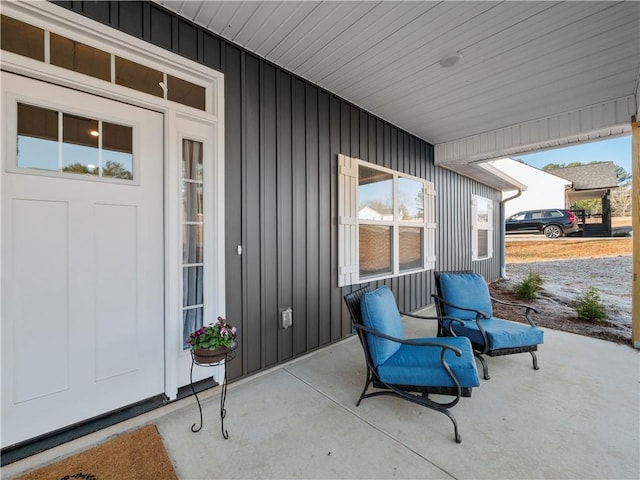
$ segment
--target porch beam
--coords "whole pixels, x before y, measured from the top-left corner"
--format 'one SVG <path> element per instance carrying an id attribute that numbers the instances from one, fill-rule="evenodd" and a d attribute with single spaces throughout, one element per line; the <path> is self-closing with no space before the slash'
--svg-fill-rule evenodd
<path id="1" fill-rule="evenodd" d="M 634 94 L 584 108 L 478 134 L 435 145 L 435 164 L 455 170 L 457 166 L 480 161 L 515 156 L 519 154 L 569 146 L 574 143 L 591 141 L 629 134 L 629 118 L 636 113 L 636 102 Z"/>
<path id="2" fill-rule="evenodd" d="M 632 341 L 635 348 L 640 349 L 640 122 L 634 121 L 632 124 L 632 233 L 633 231 L 632 241 L 633 247 L 632 252 L 633 271 L 632 294 Z"/>

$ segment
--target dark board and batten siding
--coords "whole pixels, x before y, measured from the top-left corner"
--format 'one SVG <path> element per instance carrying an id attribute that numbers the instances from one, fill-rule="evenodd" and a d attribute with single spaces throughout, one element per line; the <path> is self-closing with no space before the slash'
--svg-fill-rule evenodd
<path id="1" fill-rule="evenodd" d="M 337 288 L 337 155 L 341 153 L 433 181 L 437 192 L 437 269 L 459 269 L 472 267 L 470 246 L 471 194 L 478 194 L 494 200 L 494 211 L 499 213 L 499 193 L 472 180 L 434 166 L 433 146 L 325 91 L 150 2 L 56 2 L 55 3 L 225 73 L 225 89 L 226 293 L 227 319 L 241 327 L 241 354 L 228 367 L 232 378 L 251 374 L 331 343 L 351 334 L 350 320 L 342 301 L 343 294 L 359 286 Z M 412 311 L 430 304 L 434 281 L 430 270 L 372 283 L 373 287 L 384 284 L 391 286 L 402 310 Z M 492 280 L 499 277 L 499 219 L 497 213 L 494 217 L 494 260 L 473 262 L 473 268 Z M 280 310 L 289 306 L 293 308 L 294 327 L 284 330 L 279 328 Z M 236 255 L 237 245 L 243 245 L 243 256 Z"/>

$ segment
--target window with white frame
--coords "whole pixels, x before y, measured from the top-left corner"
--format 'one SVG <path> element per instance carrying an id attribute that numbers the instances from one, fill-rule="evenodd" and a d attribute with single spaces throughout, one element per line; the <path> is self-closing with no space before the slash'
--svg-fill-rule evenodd
<path id="1" fill-rule="evenodd" d="M 339 286 L 342 286 L 435 268 L 435 192 L 432 182 L 339 154 Z"/>
<path id="2" fill-rule="evenodd" d="M 183 319 L 183 338 L 187 338 L 190 333 L 203 326 L 204 310 L 204 276 L 205 272 L 204 247 L 204 204 L 203 200 L 204 184 L 203 153 L 203 143 L 187 139 L 182 139 L 182 186 L 183 250 L 182 268 L 183 282 L 183 303 L 182 307 Z"/>
<path id="3" fill-rule="evenodd" d="M 471 239 L 472 243 L 472 260 L 479 260 L 491 258 L 493 254 L 493 204 L 489 199 L 476 195 L 472 195 L 472 235 Z"/>

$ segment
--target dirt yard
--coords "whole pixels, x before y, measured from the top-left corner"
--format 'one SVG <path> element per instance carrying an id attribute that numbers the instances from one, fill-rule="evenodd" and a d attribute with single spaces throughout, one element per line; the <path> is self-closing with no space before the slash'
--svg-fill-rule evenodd
<path id="1" fill-rule="evenodd" d="M 539 326 L 600 338 L 618 343 L 631 344 L 632 238 L 627 237 L 598 239 L 566 238 L 548 240 L 542 236 L 520 238 L 514 235 L 507 237 L 506 246 L 507 279 L 491 283 L 490 289 L 493 296 L 510 302 L 530 304 L 540 312 L 533 318 Z M 597 289 L 609 317 L 605 322 L 595 323 L 579 320 L 573 308 L 574 301 L 592 286 Z M 542 275 L 543 285 L 535 300 L 523 300 L 512 294 L 513 286 L 526 278 L 530 270 Z M 520 309 L 496 306 L 495 314 L 519 322 Z"/>

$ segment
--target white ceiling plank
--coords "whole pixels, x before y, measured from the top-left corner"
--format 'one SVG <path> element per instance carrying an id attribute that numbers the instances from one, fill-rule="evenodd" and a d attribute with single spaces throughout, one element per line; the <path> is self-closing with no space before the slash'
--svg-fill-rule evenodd
<path id="1" fill-rule="evenodd" d="M 640 73 L 640 2 L 630 1 L 525 2 L 349 1 L 271 1 L 267 2 L 183 1 L 164 0 L 158 3 L 325 89 L 434 144 L 528 122 L 533 118 L 553 118 L 565 111 L 578 111 L 588 105 L 637 94 Z M 444 69 L 438 63 L 441 56 L 461 50 L 465 57 L 454 68 Z"/>

